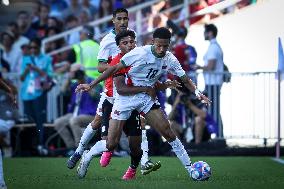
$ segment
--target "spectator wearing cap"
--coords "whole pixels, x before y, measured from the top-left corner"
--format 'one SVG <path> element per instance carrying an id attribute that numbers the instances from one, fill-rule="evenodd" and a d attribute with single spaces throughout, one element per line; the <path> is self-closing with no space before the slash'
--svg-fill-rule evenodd
<path id="1" fill-rule="evenodd" d="M 94 28 L 90 26 L 85 25 L 81 31 L 80 32 L 80 43 L 78 44 L 73 45 L 73 50 L 70 52 L 68 60 L 71 63 L 75 63 L 73 62 L 80 64 L 84 67 L 86 75 L 89 77 L 94 79 L 98 77 L 100 74 L 97 69 L 98 63 L 97 57 L 99 49 L 99 44 L 95 41 L 93 40 L 94 34 Z"/>
<path id="2" fill-rule="evenodd" d="M 65 93 L 71 94 L 71 100 L 68 106 L 68 113 L 56 119 L 54 123 L 55 129 L 59 134 L 63 140 L 65 144 L 67 149 L 71 150 L 75 148 L 78 144 L 80 140 L 82 133 L 82 129 L 86 127 L 94 118 L 96 113 L 96 109 L 100 95 L 101 90 L 99 91 L 92 90 L 87 93 L 77 94 L 75 92 L 77 85 L 84 83 L 88 83 L 94 80 L 86 76 L 81 64 L 73 64 L 70 69 L 69 76 L 62 88 L 62 92 Z"/>
<path id="3" fill-rule="evenodd" d="M 14 35 L 10 31 L 6 31 L 1 34 L 1 43 L 3 46 L 3 50 L 1 50 L 0 54 L 2 59 L 8 63 L 10 72 L 19 72 L 20 68 L 21 54 L 21 49 L 14 46 L 13 46 L 15 39 Z"/>

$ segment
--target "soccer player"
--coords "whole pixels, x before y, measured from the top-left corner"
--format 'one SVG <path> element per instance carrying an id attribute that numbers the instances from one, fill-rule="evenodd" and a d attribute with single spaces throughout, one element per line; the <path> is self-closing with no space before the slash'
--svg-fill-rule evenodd
<path id="1" fill-rule="evenodd" d="M 77 92 L 81 92 L 88 91 L 102 81 L 111 75 L 126 67 L 128 67 L 127 77 L 131 79 L 133 86 L 142 88 L 147 87 L 153 87 L 159 78 L 163 73 L 168 72 L 179 77 L 186 87 L 198 97 L 203 103 L 210 104 L 210 100 L 206 96 L 202 94 L 187 76 L 175 56 L 171 52 L 167 51 L 170 45 L 171 33 L 167 28 L 162 27 L 155 30 L 153 34 L 153 45 L 148 45 L 141 47 L 137 47 L 122 57 L 120 63 L 107 69 L 101 76 L 89 84 L 82 84 L 77 86 Z M 112 151 L 117 146 L 119 137 L 122 129 L 126 121 L 134 110 L 136 110 L 143 114 L 149 124 L 154 128 L 168 141 L 176 155 L 182 163 L 186 170 L 190 173 L 191 165 L 191 161 L 183 145 L 171 130 L 169 122 L 166 118 L 159 106 L 156 105 L 152 97 L 147 94 L 146 91 L 132 95 L 118 94 L 115 99 L 111 115 L 112 118 L 109 123 L 109 129 L 107 141 L 98 141 L 93 148 L 99 153 L 107 150 Z M 89 166 L 89 162 L 92 158 L 87 153 L 85 158 L 81 160 L 78 172 L 79 175 L 85 175 Z"/>
<path id="2" fill-rule="evenodd" d="M 71 169 L 75 167 L 77 162 L 79 161 L 84 151 L 86 146 L 97 130 L 102 126 L 102 139 L 106 140 L 108 128 L 109 119 L 112 108 L 113 100 L 114 102 L 113 93 L 113 82 L 111 78 L 108 78 L 105 83 L 105 87 L 106 91 L 102 95 L 97 109 L 97 113 L 94 120 L 88 125 L 83 134 L 80 141 L 75 153 L 71 156 L 67 162 L 67 167 Z M 110 67 L 109 63 L 110 63 L 112 58 L 116 56 L 120 51 L 120 50 L 116 44 L 115 38 L 116 34 L 122 31 L 127 30 L 128 22 L 128 11 L 123 8 L 118 8 L 113 13 L 113 17 L 114 29 L 105 36 L 102 40 L 100 44 L 100 49 L 98 55 L 99 64 L 98 69 L 100 72 L 104 72 L 108 68 Z M 152 162 L 148 157 L 148 146 L 146 132 L 142 130 L 142 141 L 141 146 L 143 149 L 143 155 L 141 165 L 141 170 L 142 174 L 147 174 L 154 170 L 156 170 L 161 166 L 160 162 Z M 112 155 L 112 151 L 104 151 L 101 157 L 100 163 L 102 167 L 106 167 L 109 163 Z"/>

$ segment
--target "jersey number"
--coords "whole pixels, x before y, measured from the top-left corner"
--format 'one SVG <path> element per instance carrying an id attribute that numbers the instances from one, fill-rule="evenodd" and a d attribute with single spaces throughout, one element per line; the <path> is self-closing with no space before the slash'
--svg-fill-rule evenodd
<path id="1" fill-rule="evenodd" d="M 158 71 L 159 70 L 155 70 L 152 68 L 150 69 L 149 70 L 149 71 L 146 77 L 146 78 L 153 79 L 156 75 Z"/>

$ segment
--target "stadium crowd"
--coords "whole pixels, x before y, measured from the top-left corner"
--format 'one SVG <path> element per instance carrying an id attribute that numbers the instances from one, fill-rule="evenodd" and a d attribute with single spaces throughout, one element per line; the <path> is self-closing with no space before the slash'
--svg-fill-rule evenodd
<path id="1" fill-rule="evenodd" d="M 90 22 L 112 14 L 113 10 L 121 7 L 128 8 L 151 0 L 44 0 L 36 2 L 33 12 L 22 11 L 18 12 L 16 20 L 8 24 L 6 30 L 1 33 L 1 48 L 0 52 L 1 60 L 0 70 L 3 76 L 12 75 L 20 76 L 21 87 L 17 87 L 19 98 L 24 108 L 23 112 L 29 120 L 36 123 L 36 129 L 33 136 L 39 136 L 30 144 L 40 155 L 46 155 L 48 146 L 44 146 L 47 136 L 43 125 L 46 121 L 47 95 L 56 83 L 53 75 L 65 75 L 60 97 L 53 99 L 59 101 L 63 110 L 59 112 L 58 118 L 54 120 L 55 129 L 61 137 L 67 150 L 73 150 L 79 141 L 83 130 L 94 117 L 100 94 L 103 90 L 101 84 L 87 95 L 79 96 L 74 93 L 75 87 L 78 83 L 82 83 L 98 78 L 99 72 L 95 69 L 98 64 L 97 55 L 99 48 L 100 34 L 110 31 L 113 27 L 113 23 L 109 21 L 94 28 L 86 25 Z M 168 116 L 175 134 L 183 141 L 199 144 L 210 139 L 212 134 L 222 136 L 218 131 L 218 125 L 222 124 L 218 114 L 214 117 L 212 113 L 220 105 L 212 103 L 213 109 L 209 111 L 207 107 L 201 104 L 187 91 L 182 87 L 177 90 L 173 90 L 168 98 L 165 91 L 158 92 L 157 96 L 162 108 L 167 103 L 172 104 L 172 110 Z M 182 0 L 171 0 L 159 2 L 142 11 L 143 17 L 150 18 L 142 25 L 143 31 L 152 31 L 156 27 L 167 26 L 172 29 L 174 39 L 170 49 L 177 58 L 183 68 L 196 84 L 197 79 L 194 73 L 198 68 L 210 72 L 210 68 L 201 67 L 196 64 L 197 53 L 194 47 L 186 43 L 187 29 L 182 22 L 177 26 L 172 20 L 185 18 L 185 12 L 189 9 L 192 13 L 217 3 L 222 0 L 196 0 L 183 10 L 157 15 L 158 13 L 182 3 Z M 241 8 L 257 1 L 255 0 L 242 0 L 234 6 L 228 8 L 223 11 L 215 12 L 211 14 L 194 17 L 189 20 L 190 24 L 206 24 L 212 19 L 232 11 L 237 8 Z M 80 32 L 74 32 L 67 37 L 50 42 L 45 45 L 45 55 L 40 50 L 42 46 L 41 40 L 79 26 L 84 26 Z M 159 146 L 163 141 L 155 130 L 149 129 L 148 131 L 151 153 L 157 155 L 164 153 Z M 11 124 L 11 119 L 17 122 L 18 117 L 10 116 L 0 114 L 1 124 Z M 217 29 L 213 24 L 205 25 L 205 32 L 212 33 L 210 40 L 216 37 Z M 71 50 L 55 54 L 51 56 L 47 54 L 67 45 L 74 45 Z M 129 13 L 129 28 L 135 30 L 135 15 Z M 147 35 L 143 39 L 143 44 L 151 44 L 151 37 Z M 164 75 L 160 80 L 175 79 L 172 75 Z M 6 98 L 2 97 L 8 94 L 1 93 L 1 105 Z M 124 146 L 122 141 L 121 148 Z"/>

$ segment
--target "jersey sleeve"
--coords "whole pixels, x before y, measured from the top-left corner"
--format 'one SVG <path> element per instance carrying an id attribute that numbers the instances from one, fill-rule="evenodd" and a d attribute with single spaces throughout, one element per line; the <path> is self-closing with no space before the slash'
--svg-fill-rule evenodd
<path id="1" fill-rule="evenodd" d="M 181 77 L 185 75 L 185 71 L 182 68 L 179 62 L 175 56 L 171 53 L 169 59 L 169 71 L 168 69 L 169 73 L 170 73 L 179 77 Z"/>
<path id="2" fill-rule="evenodd" d="M 110 56 L 110 48 L 107 41 L 108 41 L 107 39 L 103 39 L 100 44 L 99 50 L 97 58 L 99 62 L 103 62 L 107 63 Z"/>
<path id="3" fill-rule="evenodd" d="M 137 47 L 135 48 L 126 54 L 121 58 L 120 62 L 126 67 L 130 66 L 136 62 L 139 61 L 143 60 L 143 56 L 145 55 L 145 52 L 141 47 Z"/>
<path id="4" fill-rule="evenodd" d="M 125 76 L 127 74 L 130 68 L 131 67 L 126 67 L 122 69 L 117 72 L 113 75 L 115 77 L 124 75 L 122 76 Z"/>

